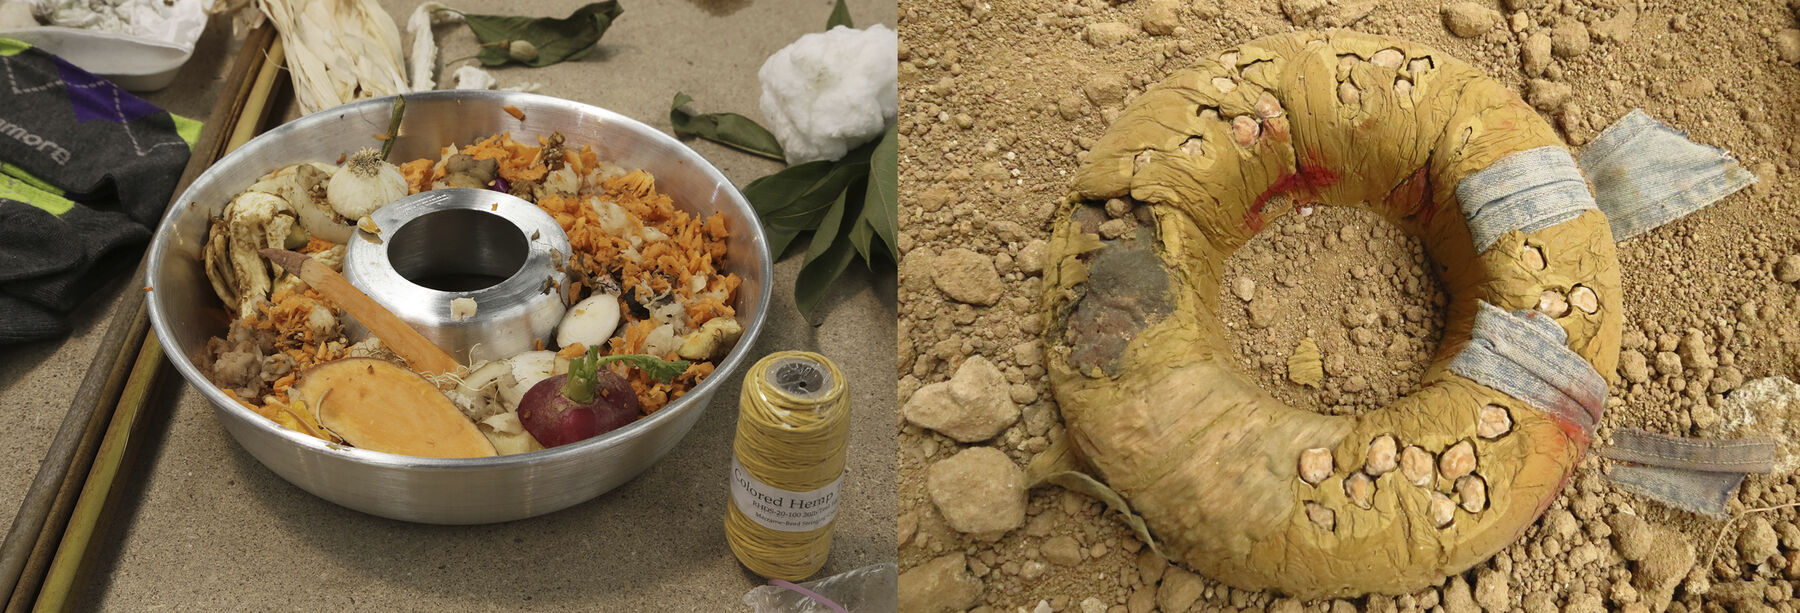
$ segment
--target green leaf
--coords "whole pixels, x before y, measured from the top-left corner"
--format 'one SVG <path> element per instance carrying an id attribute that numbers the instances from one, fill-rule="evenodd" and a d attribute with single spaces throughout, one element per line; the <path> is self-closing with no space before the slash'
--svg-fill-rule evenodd
<path id="1" fill-rule="evenodd" d="M 853 181 L 868 174 L 869 155 L 874 147 L 873 143 L 852 151 L 836 162 L 817 161 L 790 167 L 774 174 L 754 181 L 743 188 L 743 193 L 757 211 L 766 234 L 773 234 L 778 230 L 804 231 L 813 229 L 818 225 L 833 203 Z"/>
<path id="2" fill-rule="evenodd" d="M 827 29 L 828 30 L 840 25 L 850 28 L 854 28 L 851 18 L 846 5 L 845 0 L 837 0 L 834 8 L 828 20 Z"/>
<path id="3" fill-rule="evenodd" d="M 671 106 L 670 121 L 676 135 L 682 137 L 701 137 L 749 153 L 779 161 L 785 161 L 785 156 L 779 142 L 773 134 L 749 118 L 735 113 L 715 113 L 696 115 L 680 109 L 693 98 L 678 91 Z"/>
<path id="4" fill-rule="evenodd" d="M 825 211 L 815 207 L 811 213 L 788 218 L 792 223 L 788 225 L 771 225 L 765 217 L 794 207 L 795 202 L 819 185 L 832 171 L 834 164 L 828 161 L 816 161 L 790 167 L 751 182 L 742 189 L 743 194 L 757 212 L 770 246 L 772 258 L 779 260 L 796 237 L 816 224 Z"/>
<path id="5" fill-rule="evenodd" d="M 690 363 L 684 360 L 666 361 L 650 355 L 638 354 L 624 354 L 599 357 L 595 363 L 596 367 L 603 366 L 608 363 L 617 361 L 625 363 L 644 372 L 654 379 L 665 383 L 671 381 L 686 371 Z"/>
<path id="6" fill-rule="evenodd" d="M 809 243 L 806 263 L 812 262 L 825 252 L 838 237 L 846 215 L 846 192 L 839 193 L 815 231 L 813 240 Z"/>
<path id="7" fill-rule="evenodd" d="M 863 210 L 863 217 L 887 246 L 892 260 L 898 262 L 897 243 L 897 152 L 898 138 L 896 125 L 890 127 L 871 154 L 871 158 L 865 206 Z"/>
<path id="8" fill-rule="evenodd" d="M 866 264 L 872 271 L 873 263 L 870 250 L 871 244 L 871 238 L 875 235 L 872 226 L 867 222 L 865 209 L 865 216 L 857 220 L 851 229 L 848 238 Z"/>
<path id="9" fill-rule="evenodd" d="M 772 213 L 790 206 L 794 201 L 821 182 L 832 170 L 835 164 L 829 161 L 820 160 L 792 166 L 752 181 L 740 190 L 759 214 Z"/>
<path id="10" fill-rule="evenodd" d="M 809 245 L 807 258 L 798 274 L 794 289 L 795 302 L 802 314 L 810 321 L 813 317 L 814 310 L 825 295 L 827 290 L 846 269 L 855 256 L 851 242 L 843 236 L 849 233 L 849 225 L 843 223 L 846 218 L 855 219 L 860 217 L 860 211 L 849 211 L 854 205 L 846 192 L 840 192 L 833 205 L 820 223 Z"/>
<path id="11" fill-rule="evenodd" d="M 616 0 L 607 0 L 581 6 L 568 17 L 564 19 L 514 16 L 461 14 L 481 45 L 476 57 L 486 66 L 496 66 L 516 62 L 535 67 L 541 67 L 580 57 L 592 49 L 623 11 Z M 526 41 L 535 48 L 535 53 L 526 58 L 515 58 L 510 49 L 512 41 Z"/>

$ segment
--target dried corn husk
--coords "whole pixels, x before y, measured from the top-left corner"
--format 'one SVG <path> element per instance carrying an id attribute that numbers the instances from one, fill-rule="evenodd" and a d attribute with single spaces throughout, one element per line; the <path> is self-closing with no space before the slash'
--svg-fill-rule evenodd
<path id="1" fill-rule="evenodd" d="M 412 40 L 407 60 L 411 91 L 429 91 L 436 88 L 435 70 L 438 51 L 431 26 L 461 21 L 460 14 L 445 10 L 446 6 L 437 2 L 425 2 L 415 9 L 408 19 L 405 32 Z"/>
<path id="2" fill-rule="evenodd" d="M 402 49 L 398 31 L 392 18 L 372 0 L 257 0 L 256 4 L 269 18 L 280 32 L 297 96 L 303 112 L 310 113 L 359 99 L 410 92 L 402 65 Z"/>

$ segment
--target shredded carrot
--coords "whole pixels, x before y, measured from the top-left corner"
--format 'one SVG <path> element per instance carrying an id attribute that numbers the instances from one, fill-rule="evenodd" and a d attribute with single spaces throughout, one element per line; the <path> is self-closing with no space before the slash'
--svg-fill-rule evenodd
<path id="1" fill-rule="evenodd" d="M 525 118 L 525 114 L 519 109 L 514 106 L 508 105 L 501 108 L 503 110 L 517 119 L 523 121 Z"/>

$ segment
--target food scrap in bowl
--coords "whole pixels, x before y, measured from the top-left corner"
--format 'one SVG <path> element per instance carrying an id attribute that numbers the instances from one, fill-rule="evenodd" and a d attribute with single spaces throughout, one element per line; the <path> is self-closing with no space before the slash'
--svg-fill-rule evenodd
<path id="1" fill-rule="evenodd" d="M 590 146 L 567 147 L 560 132 L 521 143 L 505 132 L 466 146 L 443 146 L 439 155 L 391 165 L 370 148 L 345 156 L 341 165 L 313 162 L 292 165 L 267 174 L 236 196 L 211 225 L 203 256 L 207 278 L 232 320 L 226 335 L 209 339 L 201 365 L 208 378 L 242 405 L 288 429 L 336 443 L 416 455 L 467 457 L 526 452 L 593 437 L 665 407 L 702 381 L 744 333 L 733 306 L 741 278 L 723 271 L 729 230 L 722 213 L 701 217 L 678 208 L 647 171 L 626 169 L 600 160 Z M 365 368 L 364 359 L 405 367 L 405 362 L 374 337 L 353 341 L 345 332 L 342 309 L 257 253 L 264 248 L 293 249 L 341 272 L 348 240 L 359 231 L 374 233 L 369 214 L 409 194 L 452 187 L 496 190 L 542 207 L 567 234 L 572 251 L 560 265 L 567 279 L 550 287 L 569 308 L 554 333 L 555 347 L 467 365 L 458 372 L 425 378 L 409 369 Z M 380 374 L 392 385 L 359 387 L 361 407 L 337 406 L 350 401 L 320 391 L 323 379 L 344 376 L 346 363 Z M 353 428 L 346 425 L 358 415 L 402 427 Z M 480 306 L 453 302 L 462 317 L 472 317 Z M 405 421 L 434 410 L 428 427 Z M 411 393 L 399 400 L 382 395 Z"/>

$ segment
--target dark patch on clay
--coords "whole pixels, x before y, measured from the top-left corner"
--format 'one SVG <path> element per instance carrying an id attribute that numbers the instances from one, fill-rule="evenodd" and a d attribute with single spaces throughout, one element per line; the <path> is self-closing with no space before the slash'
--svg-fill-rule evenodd
<path id="1" fill-rule="evenodd" d="M 1108 376 L 1118 375 L 1121 359 L 1132 338 L 1147 326 L 1171 312 L 1168 274 L 1156 251 L 1154 225 L 1140 224 L 1135 236 L 1108 241 L 1088 259 L 1088 276 L 1084 291 L 1067 320 L 1067 341 L 1071 349 L 1069 356 L 1071 366 L 1085 374 L 1093 375 L 1096 370 Z"/>
<path id="2" fill-rule="evenodd" d="M 1099 226 L 1109 218 L 1102 207 L 1089 205 L 1078 208 L 1073 214 L 1073 219 L 1083 234 L 1099 234 Z"/>

